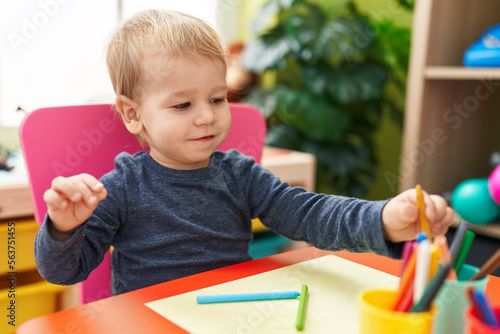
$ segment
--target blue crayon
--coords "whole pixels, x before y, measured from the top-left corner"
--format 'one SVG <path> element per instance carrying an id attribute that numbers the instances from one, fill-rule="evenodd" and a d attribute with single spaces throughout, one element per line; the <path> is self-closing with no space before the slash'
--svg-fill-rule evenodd
<path id="1" fill-rule="evenodd" d="M 298 297 L 301 293 L 294 291 L 282 291 L 280 292 L 272 292 L 252 293 L 236 294 L 220 295 L 198 296 L 197 299 L 197 304 L 218 303 L 232 302 L 255 301 L 265 300 L 288 299 L 293 299 Z"/>

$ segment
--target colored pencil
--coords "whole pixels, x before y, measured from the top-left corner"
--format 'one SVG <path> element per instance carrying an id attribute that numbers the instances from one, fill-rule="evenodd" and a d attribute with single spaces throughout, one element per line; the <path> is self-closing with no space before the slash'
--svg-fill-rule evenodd
<path id="1" fill-rule="evenodd" d="M 417 205 L 419 212 L 420 223 L 421 231 L 426 233 L 429 240 L 432 240 L 432 236 L 429 224 L 425 216 L 425 204 L 424 197 L 422 191 L 421 185 L 417 183 L 416 187 L 416 191 Z"/>
<path id="2" fill-rule="evenodd" d="M 482 279 L 483 278 L 490 274 L 497 269 L 500 265 L 500 248 L 481 266 L 479 271 L 469 279 L 470 281 Z"/>
<path id="3" fill-rule="evenodd" d="M 411 256 L 411 255 L 416 248 L 418 243 L 414 241 L 406 241 L 402 252 L 402 260 L 399 274 L 400 278 L 403 274 L 407 264 Z"/>
<path id="4" fill-rule="evenodd" d="M 450 246 L 450 249 L 451 263 L 455 263 L 455 261 L 463 241 L 465 234 L 468 229 L 468 225 L 463 221 L 462 220 L 456 230 L 456 232 Z"/>
<path id="5" fill-rule="evenodd" d="M 429 272 L 428 281 L 430 281 L 438 271 L 440 266 L 439 261 L 439 254 L 440 252 L 438 247 L 432 243 L 431 244 L 431 250 L 430 265 Z"/>
<path id="6" fill-rule="evenodd" d="M 414 285 L 410 284 L 408 288 L 405 292 L 399 304 L 396 308 L 395 311 L 402 312 L 408 312 L 411 308 L 413 305 L 413 297 Z"/>
<path id="7" fill-rule="evenodd" d="M 414 251 L 411 256 L 409 261 L 401 278 L 399 287 L 394 300 L 392 310 L 396 310 L 401 307 L 400 305 L 406 293 L 409 288 L 413 284 L 415 272 L 416 258 L 417 253 L 418 252 Z"/>
<path id="8" fill-rule="evenodd" d="M 464 264 L 473 242 L 475 237 L 475 233 L 472 231 L 468 230 L 465 234 L 462 244 L 459 250 L 458 254 L 454 263 L 454 267 L 457 274 L 458 275 L 460 275 L 460 272 L 463 265 Z"/>
<path id="9" fill-rule="evenodd" d="M 197 304 L 218 303 L 232 302 L 255 301 L 265 300 L 288 299 L 293 299 L 301 295 L 300 293 L 295 291 L 283 291 L 279 292 L 273 292 L 251 293 L 237 294 L 219 295 L 197 296 Z"/>
<path id="10" fill-rule="evenodd" d="M 499 323 L 492 309 L 488 300 L 487 299 L 486 295 L 478 291 L 473 291 L 473 298 L 475 303 L 476 311 L 479 311 L 479 315 L 482 321 L 492 327 L 497 328 L 499 327 Z"/>
<path id="11" fill-rule="evenodd" d="M 304 326 L 306 310 L 306 305 L 308 297 L 308 286 L 304 284 L 301 290 L 299 302 L 299 306 L 296 321 L 296 329 L 300 331 L 303 330 Z"/>

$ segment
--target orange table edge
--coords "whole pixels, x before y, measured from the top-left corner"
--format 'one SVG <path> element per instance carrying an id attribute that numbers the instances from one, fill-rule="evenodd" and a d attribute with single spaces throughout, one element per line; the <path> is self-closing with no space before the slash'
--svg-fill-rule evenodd
<path id="1" fill-rule="evenodd" d="M 251 276 L 331 254 L 381 271 L 389 274 L 397 276 L 399 271 L 400 261 L 369 253 L 350 253 L 345 251 L 333 252 L 319 250 L 313 247 L 309 247 L 292 251 L 205 272 L 163 283 L 101 300 L 26 321 L 20 325 L 16 333 L 21 334 L 28 334 L 42 333 L 46 334 L 101 333 L 188 333 L 181 328 L 144 305 L 145 303 Z M 492 301 L 496 305 L 500 305 L 500 277 L 490 276 L 487 290 Z"/>

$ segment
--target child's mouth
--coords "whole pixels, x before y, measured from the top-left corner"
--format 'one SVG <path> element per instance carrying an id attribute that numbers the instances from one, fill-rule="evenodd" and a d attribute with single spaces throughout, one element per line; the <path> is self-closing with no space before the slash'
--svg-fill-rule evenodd
<path id="1" fill-rule="evenodd" d="M 199 138 L 194 140 L 199 141 L 207 141 L 212 139 L 215 137 L 212 135 L 210 135 L 208 136 L 201 137 Z"/>

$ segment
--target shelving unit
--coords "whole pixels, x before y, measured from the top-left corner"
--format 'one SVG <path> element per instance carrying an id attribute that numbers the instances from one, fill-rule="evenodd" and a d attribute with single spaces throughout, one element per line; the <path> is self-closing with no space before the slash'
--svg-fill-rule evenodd
<path id="1" fill-rule="evenodd" d="M 406 101 L 405 130 L 403 136 L 403 150 L 400 167 L 400 190 L 409 189 L 419 183 L 429 192 L 440 193 L 451 191 L 461 182 L 467 179 L 487 177 L 492 169 L 489 160 L 492 153 L 500 149 L 500 68 L 467 68 L 462 66 L 463 55 L 467 48 L 475 42 L 487 28 L 500 22 L 500 2 L 493 0 L 418 0 L 416 4 L 414 18 L 410 68 Z M 493 228 L 494 233 L 500 229 L 500 224 L 494 223 Z"/>
<path id="2" fill-rule="evenodd" d="M 479 80 L 486 78 L 490 80 L 500 80 L 500 69 L 486 68 L 470 68 L 459 66 L 428 66 L 425 70 L 425 79 L 430 80 Z"/>
<path id="3" fill-rule="evenodd" d="M 457 184 L 466 179 L 487 176 L 491 170 L 489 159 L 491 153 L 500 147 L 500 68 L 466 68 L 461 65 L 464 52 L 482 33 L 485 29 L 500 21 L 500 3 L 492 0 L 419 0 L 416 4 L 414 20 L 412 48 L 408 86 L 403 151 L 401 162 L 400 181 L 401 190 L 413 187 L 419 183 L 430 192 L 440 192 L 452 190 Z"/>

